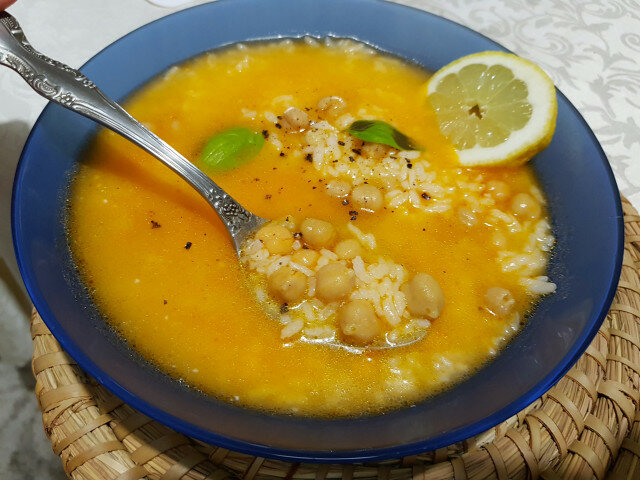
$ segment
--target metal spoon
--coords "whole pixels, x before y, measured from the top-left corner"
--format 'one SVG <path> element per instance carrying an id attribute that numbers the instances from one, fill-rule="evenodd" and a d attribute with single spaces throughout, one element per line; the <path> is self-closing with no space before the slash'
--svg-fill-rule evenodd
<path id="1" fill-rule="evenodd" d="M 255 229 L 267 221 L 244 208 L 205 174 L 175 150 L 127 113 L 122 107 L 108 97 L 81 73 L 62 63 L 52 59 L 36 51 L 27 40 L 17 20 L 7 12 L 0 12 L 0 63 L 14 70 L 23 77 L 36 92 L 49 100 L 78 113 L 110 129 L 126 138 L 145 150 L 174 171 L 192 186 L 214 209 L 226 227 L 238 255 L 242 244 Z"/>
<path id="2" fill-rule="evenodd" d="M 122 107 L 108 97 L 80 72 L 62 63 L 52 59 L 36 51 L 29 43 L 17 20 L 7 12 L 0 12 L 0 63 L 16 71 L 39 94 L 47 99 L 84 116 L 112 130 L 144 149 L 179 175 L 197 191 L 210 205 L 216 212 L 226 227 L 238 256 L 246 239 L 260 226 L 269 221 L 247 210 L 221 188 L 204 173 L 169 145 L 128 114 Z M 377 345 L 363 348 L 351 346 L 334 340 L 326 343 L 330 346 L 344 348 L 351 351 L 360 351 L 399 347 L 414 343 L 423 338 L 424 334 L 408 339 L 402 343 Z"/>

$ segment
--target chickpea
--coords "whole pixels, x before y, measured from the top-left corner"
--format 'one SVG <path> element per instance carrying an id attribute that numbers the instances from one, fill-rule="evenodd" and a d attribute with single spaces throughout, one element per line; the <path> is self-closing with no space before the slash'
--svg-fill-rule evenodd
<path id="1" fill-rule="evenodd" d="M 330 247 L 334 242 L 336 234 L 335 229 L 331 223 L 317 219 L 307 218 L 301 223 L 301 231 L 304 241 L 312 247 L 317 248 Z"/>
<path id="2" fill-rule="evenodd" d="M 284 112 L 282 119 L 282 123 L 285 128 L 292 131 L 299 131 L 303 130 L 309 126 L 310 122 L 309 117 L 307 113 L 297 108 L 291 107 Z"/>
<path id="3" fill-rule="evenodd" d="M 345 101 L 339 97 L 335 96 L 328 96 L 330 97 L 325 97 L 320 100 L 317 105 L 318 109 L 330 115 L 337 115 L 343 111 L 346 106 Z"/>
<path id="4" fill-rule="evenodd" d="M 368 158 L 375 159 L 384 159 L 387 155 L 389 151 L 389 147 L 378 143 L 365 142 L 361 150 L 363 156 Z"/>
<path id="5" fill-rule="evenodd" d="M 541 206 L 532 196 L 526 193 L 519 193 L 512 199 L 512 210 L 517 215 L 529 219 L 535 219 L 539 217 L 541 213 Z"/>
<path id="6" fill-rule="evenodd" d="M 256 238 L 260 240 L 271 254 L 286 254 L 291 251 L 294 239 L 292 233 L 286 228 L 281 225 L 270 223 L 261 228 L 256 234 Z"/>
<path id="7" fill-rule="evenodd" d="M 340 263 L 329 263 L 318 270 L 316 274 L 316 295 L 322 300 L 328 302 L 338 300 L 344 297 L 352 291 L 355 285 L 355 276 L 353 271 Z"/>
<path id="8" fill-rule="evenodd" d="M 515 305 L 515 300 L 509 290 L 501 287 L 492 287 L 487 290 L 484 296 L 487 307 L 495 314 L 501 316 L 509 314 Z"/>
<path id="9" fill-rule="evenodd" d="M 353 239 L 347 239 L 338 243 L 334 249 L 334 251 L 341 259 L 350 260 L 358 256 L 362 256 L 362 250 L 361 246 L 359 242 Z"/>
<path id="10" fill-rule="evenodd" d="M 506 198 L 510 193 L 509 186 L 505 182 L 501 181 L 496 181 L 494 180 L 487 183 L 488 191 L 498 200 Z"/>
<path id="11" fill-rule="evenodd" d="M 477 224 L 477 217 L 475 213 L 470 209 L 466 207 L 461 207 L 458 211 L 458 216 L 461 222 L 466 226 L 471 227 Z"/>
<path id="12" fill-rule="evenodd" d="M 297 264 L 304 266 L 308 268 L 313 267 L 316 263 L 319 256 L 318 252 L 308 249 L 301 249 L 294 253 L 291 258 L 291 261 Z"/>
<path id="13" fill-rule="evenodd" d="M 307 286 L 307 280 L 305 275 L 300 272 L 295 270 L 288 266 L 283 266 L 274 272 L 267 280 L 267 286 L 270 293 L 279 300 L 289 303 L 293 303 L 299 300 L 305 293 Z"/>
<path id="14" fill-rule="evenodd" d="M 347 197 L 351 190 L 351 185 L 344 181 L 336 180 L 332 180 L 327 183 L 326 190 L 327 188 L 327 194 L 333 197 L 340 198 Z"/>
<path id="15" fill-rule="evenodd" d="M 362 184 L 354 188 L 352 192 L 351 197 L 353 204 L 363 209 L 375 211 L 382 207 L 383 199 L 382 194 L 378 188 L 374 186 L 366 184 Z"/>
<path id="16" fill-rule="evenodd" d="M 380 328 L 376 314 L 372 306 L 367 300 L 358 299 L 349 302 L 340 309 L 338 313 L 338 319 L 341 330 L 343 334 L 349 342 L 358 345 L 364 345 L 370 343 L 380 332 Z"/>
<path id="17" fill-rule="evenodd" d="M 439 285 L 435 279 L 426 273 L 418 273 L 412 280 L 402 285 L 401 291 L 405 294 L 408 308 L 411 314 L 422 317 L 438 318 L 444 306 L 444 295 Z"/>

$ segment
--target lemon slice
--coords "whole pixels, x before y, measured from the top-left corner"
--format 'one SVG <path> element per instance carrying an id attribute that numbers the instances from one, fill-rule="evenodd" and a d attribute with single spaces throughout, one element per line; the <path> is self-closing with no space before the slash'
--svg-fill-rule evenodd
<path id="1" fill-rule="evenodd" d="M 544 71 L 536 65 L 513 54 L 491 51 L 464 56 L 440 69 L 431 77 L 426 86 L 427 96 L 436 113 L 438 123 L 443 134 L 448 137 L 457 150 L 460 164 L 466 166 L 501 166 L 522 164 L 549 144 L 554 133 L 557 113 L 557 104 L 554 84 Z"/>

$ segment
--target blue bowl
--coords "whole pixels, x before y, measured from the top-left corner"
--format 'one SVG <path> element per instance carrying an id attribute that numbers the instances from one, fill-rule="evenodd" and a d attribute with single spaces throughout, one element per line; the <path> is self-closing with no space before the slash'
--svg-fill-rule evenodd
<path id="1" fill-rule="evenodd" d="M 587 124 L 559 91 L 557 130 L 550 146 L 535 158 L 534 165 L 550 203 L 557 243 L 549 274 L 558 284 L 558 292 L 544 299 L 524 329 L 493 362 L 467 380 L 447 392 L 413 406 L 381 415 L 349 419 L 323 420 L 260 413 L 233 406 L 191 390 L 158 371 L 126 346 L 102 320 L 82 287 L 66 246 L 64 224 L 67 189 L 83 148 L 95 133 L 97 125 L 56 105 L 49 105 L 40 116 L 24 148 L 14 184 L 12 219 L 15 250 L 26 287 L 43 320 L 68 353 L 93 377 L 130 405 L 162 423 L 197 439 L 248 454 L 292 461 L 332 462 L 363 461 L 405 456 L 446 446 L 488 429 L 524 408 L 556 383 L 586 349 L 607 313 L 619 278 L 623 249 L 622 211 L 618 191 L 606 157 Z M 217 47 L 245 40 L 308 35 L 356 38 L 434 70 L 463 55 L 486 50 L 504 50 L 501 46 L 466 28 L 433 15 L 410 8 L 372 0 L 225 0 L 185 10 L 144 26 L 110 45 L 87 63 L 81 70 L 113 98 L 122 99 L 171 65 Z"/>

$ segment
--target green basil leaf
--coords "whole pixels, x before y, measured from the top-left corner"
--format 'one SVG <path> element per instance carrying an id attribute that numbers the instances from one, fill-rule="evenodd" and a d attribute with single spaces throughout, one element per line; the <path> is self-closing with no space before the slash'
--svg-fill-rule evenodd
<path id="1" fill-rule="evenodd" d="M 200 157 L 200 161 L 205 170 L 215 173 L 222 173 L 233 169 L 248 162 L 258 155 L 264 144 L 264 137 L 259 133 L 255 132 L 243 127 L 235 127 L 217 134 L 208 141 L 203 150 Z"/>
<path id="2" fill-rule="evenodd" d="M 388 145 L 399 150 L 423 150 L 423 148 L 413 140 L 386 122 L 375 120 L 356 120 L 345 130 L 351 135 L 364 141 Z"/>

